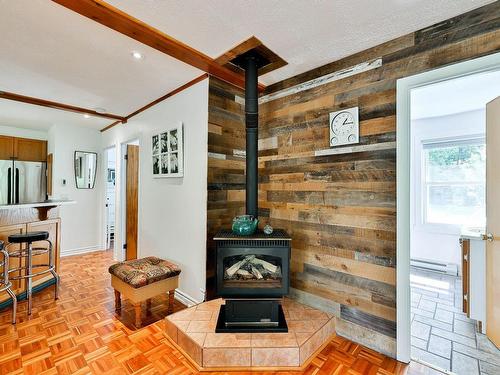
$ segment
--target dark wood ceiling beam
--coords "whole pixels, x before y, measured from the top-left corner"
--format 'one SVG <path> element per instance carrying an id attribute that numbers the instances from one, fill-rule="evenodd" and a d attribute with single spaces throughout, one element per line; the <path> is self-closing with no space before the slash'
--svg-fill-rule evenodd
<path id="1" fill-rule="evenodd" d="M 210 57 L 150 26 L 143 22 L 100 0 L 51 0 L 56 3 L 112 29 L 181 61 L 238 87 L 244 88 L 244 77 L 241 73 L 233 71 L 221 65 L 216 61 Z M 261 91 L 265 88 L 262 84 L 260 86 Z"/>
<path id="2" fill-rule="evenodd" d="M 99 131 L 103 132 L 123 122 L 120 121 L 116 121 L 114 122 L 102 129 Z"/>
<path id="3" fill-rule="evenodd" d="M 75 106 L 57 102 L 47 100 L 13 93 L 10 92 L 0 91 L 0 99 L 5 99 L 49 108 L 72 112 L 82 114 L 87 114 L 91 116 L 112 119 L 122 121 L 127 119 L 123 116 L 107 113 L 96 112 L 95 110 Z"/>
<path id="4" fill-rule="evenodd" d="M 121 123 L 125 123 L 132 117 L 165 100 L 169 98 L 203 80 L 210 76 L 206 73 L 202 75 L 175 89 L 135 111 L 128 115 L 121 121 L 116 121 L 102 129 L 101 128 L 101 132 L 108 130 L 117 125 Z"/>

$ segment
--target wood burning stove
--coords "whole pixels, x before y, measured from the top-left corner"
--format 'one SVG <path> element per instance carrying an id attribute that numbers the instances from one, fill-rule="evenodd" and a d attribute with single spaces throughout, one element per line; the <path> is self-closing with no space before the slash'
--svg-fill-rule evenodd
<path id="1" fill-rule="evenodd" d="M 285 231 L 277 229 L 270 235 L 260 232 L 250 236 L 235 235 L 229 230 L 220 230 L 215 237 L 217 262 L 217 295 L 226 298 L 226 304 L 221 306 L 217 325 L 216 332 L 288 332 L 287 324 L 279 300 L 289 292 L 290 243 L 291 239 Z"/>
<path id="2" fill-rule="evenodd" d="M 289 290 L 290 238 L 286 232 L 278 229 L 268 236 L 262 232 L 257 233 L 252 236 L 238 236 L 227 230 L 222 230 L 215 236 L 217 257 L 217 286 L 217 294 L 222 297 L 267 298 L 279 298 L 288 294 Z"/>
<path id="3" fill-rule="evenodd" d="M 287 332 L 288 330 L 283 311 L 278 299 L 288 294 L 289 286 L 290 246 L 291 239 L 284 230 L 276 230 L 270 235 L 259 232 L 251 236 L 234 235 L 230 230 L 222 230 L 215 237 L 216 244 L 217 294 L 227 299 L 221 307 L 215 332 Z M 254 49 L 235 58 L 232 63 L 245 70 L 245 108 L 246 130 L 246 214 L 258 217 L 258 69 L 271 62 Z"/>

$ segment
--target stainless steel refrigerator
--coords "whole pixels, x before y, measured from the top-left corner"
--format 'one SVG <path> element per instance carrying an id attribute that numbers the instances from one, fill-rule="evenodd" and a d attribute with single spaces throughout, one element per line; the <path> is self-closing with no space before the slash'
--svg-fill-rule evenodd
<path id="1" fill-rule="evenodd" d="M 36 162 L 5 160 L 0 160 L 0 205 L 33 203 L 42 202 L 47 199 L 46 190 L 46 162 Z"/>

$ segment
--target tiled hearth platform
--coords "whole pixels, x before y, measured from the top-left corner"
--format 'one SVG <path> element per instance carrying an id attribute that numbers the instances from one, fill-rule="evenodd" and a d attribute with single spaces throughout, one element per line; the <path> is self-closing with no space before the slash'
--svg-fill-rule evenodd
<path id="1" fill-rule="evenodd" d="M 263 369 L 267 368 L 278 369 L 303 369 L 315 355 L 335 334 L 335 320 L 334 316 L 303 305 L 288 299 L 283 299 L 283 308 L 289 329 L 289 333 L 258 333 L 254 334 L 240 333 L 214 333 L 220 306 L 223 302 L 222 298 L 203 303 L 168 316 L 166 320 L 166 333 L 171 340 L 191 361 L 200 371 L 207 370 L 213 371 L 223 368 L 227 371 L 229 367 L 236 370 L 255 368 Z"/>

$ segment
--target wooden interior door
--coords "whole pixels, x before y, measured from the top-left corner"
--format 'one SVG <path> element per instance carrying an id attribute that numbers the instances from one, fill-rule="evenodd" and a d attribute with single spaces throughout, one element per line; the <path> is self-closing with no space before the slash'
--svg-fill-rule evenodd
<path id="1" fill-rule="evenodd" d="M 138 192 L 139 152 L 139 146 L 133 145 L 127 145 L 126 170 L 126 260 L 135 259 L 137 258 L 138 216 Z"/>
<path id="2" fill-rule="evenodd" d="M 486 333 L 489 339 L 498 347 L 500 347 L 500 233 L 500 155 L 498 151 L 500 148 L 500 97 L 498 97 L 487 105 L 486 114 L 487 119 L 486 134 L 487 153 L 486 162 L 486 216 L 487 218 L 486 265 Z"/>
<path id="3" fill-rule="evenodd" d="M 52 184 L 53 174 L 53 154 L 51 153 L 47 155 L 47 195 L 50 196 L 52 195 L 52 190 L 53 182 Z"/>
<path id="4" fill-rule="evenodd" d="M 20 234 L 25 233 L 26 229 L 26 224 L 15 224 L 17 225 L 0 226 L 0 240 L 2 240 L 6 246 L 8 242 L 8 236 L 15 234 Z M 24 281 L 17 280 L 12 282 L 12 290 L 16 295 L 22 293 L 24 290 Z M 18 258 L 11 258 L 9 264 L 9 269 L 17 268 L 21 266 L 21 260 Z M 5 292 L 0 292 L 0 303 L 10 298 L 10 296 Z M 20 249 L 20 245 L 13 245 L 9 247 L 8 251 L 12 252 Z M 20 271 L 9 275 L 11 277 L 20 275 Z M 3 272 L 3 267 L 0 266 L 0 272 Z"/>

